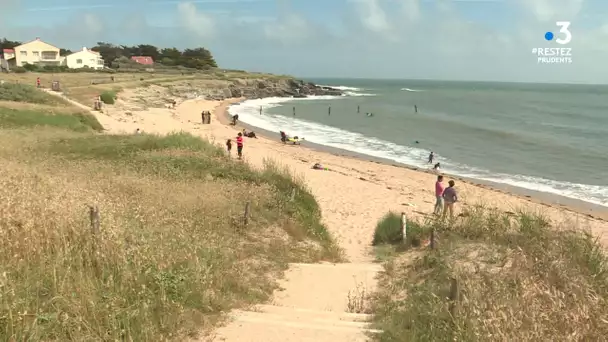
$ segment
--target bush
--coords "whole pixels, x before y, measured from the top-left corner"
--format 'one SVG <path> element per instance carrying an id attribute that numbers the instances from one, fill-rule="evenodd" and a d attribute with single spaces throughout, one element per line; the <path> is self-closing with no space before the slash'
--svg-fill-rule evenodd
<path id="1" fill-rule="evenodd" d="M 115 102 L 116 97 L 116 93 L 111 91 L 105 91 L 100 95 L 101 99 L 102 102 L 106 104 L 114 104 Z"/>
<path id="2" fill-rule="evenodd" d="M 372 244 L 373 246 L 377 246 L 383 244 L 394 244 L 403 242 L 403 235 L 401 223 L 401 215 L 393 212 L 388 212 L 377 224 L 374 233 Z"/>
<path id="3" fill-rule="evenodd" d="M 22 67 L 28 71 L 32 72 L 37 71 L 40 69 L 38 65 L 34 64 L 24 63 Z"/>
<path id="4" fill-rule="evenodd" d="M 27 71 L 27 69 L 23 67 L 19 66 L 14 66 L 16 67 L 11 67 L 11 69 L 10 70 L 15 73 L 26 73 Z"/>

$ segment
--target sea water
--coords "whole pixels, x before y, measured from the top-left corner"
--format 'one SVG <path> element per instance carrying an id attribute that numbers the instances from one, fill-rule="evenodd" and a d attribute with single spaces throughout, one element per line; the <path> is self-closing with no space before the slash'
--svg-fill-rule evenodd
<path id="1" fill-rule="evenodd" d="M 391 160 L 416 167 L 431 167 L 426 162 L 431 151 L 435 152 L 435 161 L 441 163 L 441 170 L 450 174 L 507 184 L 528 189 L 560 195 L 608 207 L 608 86 L 424 81 L 317 79 L 309 81 L 342 89 L 346 95 L 341 97 L 321 96 L 302 99 L 282 98 L 269 98 L 249 101 L 230 107 L 230 114 L 237 114 L 243 122 L 277 133 L 281 130 L 315 143 Z"/>

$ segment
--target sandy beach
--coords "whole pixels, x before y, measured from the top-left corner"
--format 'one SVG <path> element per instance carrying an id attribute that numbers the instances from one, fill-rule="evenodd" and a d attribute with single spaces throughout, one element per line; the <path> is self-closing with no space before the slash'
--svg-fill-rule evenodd
<path id="1" fill-rule="evenodd" d="M 320 204 L 325 222 L 351 262 L 370 260 L 370 242 L 375 224 L 387 211 L 405 212 L 410 219 L 422 218 L 432 212 L 434 203 L 434 183 L 437 176 L 430 173 L 318 151 L 307 147 L 305 142 L 298 146 L 281 144 L 278 133 L 275 138 L 261 136 L 257 139 L 245 138 L 244 161 L 260 168 L 266 158 L 288 168 L 299 177 L 303 177 Z M 106 114 L 97 114 L 99 120 L 109 133 L 132 133 L 138 128 L 147 133 L 165 134 L 174 131 L 185 131 L 206 138 L 220 146 L 224 146 L 226 139 L 233 139 L 242 128 L 229 125 L 227 109 L 229 105 L 246 99 L 233 99 L 226 101 L 191 100 L 179 103 L 175 109 L 151 108 L 144 111 L 126 111 L 115 108 L 106 109 Z M 551 218 L 556 226 L 571 227 L 576 226 L 583 229 L 588 229 L 604 243 L 608 245 L 608 220 L 608 210 L 602 212 L 595 210 L 593 217 L 586 213 L 580 213 L 568 206 L 545 203 L 542 198 L 531 198 L 457 179 L 456 184 L 460 200 L 456 207 L 457 213 L 468 206 L 481 205 L 498 208 L 505 211 L 514 211 L 521 209 L 542 213 Z M 201 114 L 204 109 L 212 112 L 211 124 L 201 124 Z M 321 163 L 331 171 L 312 170 L 313 163 Z M 120 98 L 127 102 L 130 96 L 127 92 Z"/>

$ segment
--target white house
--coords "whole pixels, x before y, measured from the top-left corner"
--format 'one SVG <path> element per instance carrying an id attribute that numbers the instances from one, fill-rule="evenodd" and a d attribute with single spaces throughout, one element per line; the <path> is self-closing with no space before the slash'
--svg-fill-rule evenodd
<path id="1" fill-rule="evenodd" d="M 67 67 L 71 69 L 83 68 L 86 67 L 94 69 L 103 69 L 104 65 L 104 61 L 99 53 L 95 51 L 90 50 L 85 47 L 83 47 L 81 51 L 76 52 L 66 56 L 64 62 Z"/>
<path id="2" fill-rule="evenodd" d="M 34 40 L 15 47 L 11 54 L 9 51 L 4 51 L 5 58 L 11 66 L 22 66 L 26 64 L 55 65 L 60 65 L 62 60 L 60 56 L 60 49 L 42 41 L 38 37 Z"/>

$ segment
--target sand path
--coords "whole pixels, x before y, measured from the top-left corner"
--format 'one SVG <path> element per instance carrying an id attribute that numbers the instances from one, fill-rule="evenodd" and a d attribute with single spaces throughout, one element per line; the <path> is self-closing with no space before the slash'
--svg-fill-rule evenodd
<path id="1" fill-rule="evenodd" d="M 289 168 L 297 175 L 303 177 L 321 207 L 324 223 L 344 250 L 349 263 L 341 264 L 292 264 L 280 282 L 282 290 L 276 292 L 270 305 L 260 305 L 245 311 L 236 311 L 230 314 L 232 319 L 212 336 L 203 341 L 284 342 L 296 341 L 335 342 L 367 341 L 366 333 L 374 333 L 366 322 L 368 315 L 348 313 L 349 303 L 361 310 L 361 305 L 352 301 L 374 291 L 376 285 L 375 277 L 382 267 L 372 262 L 370 243 L 375 223 L 389 210 L 406 213 L 410 218 L 423 216 L 432 211 L 434 197 L 433 192 L 434 176 L 426 173 L 314 151 L 301 146 L 282 145 L 277 136 L 276 141 L 263 138 L 245 140 L 244 159 L 254 167 L 262 167 L 264 159 L 270 159 Z M 222 123 L 228 102 L 196 100 L 183 102 L 175 110 L 154 108 L 143 111 L 124 112 L 109 105 L 104 114 L 94 113 L 102 125 L 111 133 L 132 133 L 137 127 L 148 133 L 164 134 L 182 130 L 198 135 L 223 146 L 226 139 L 235 137 L 237 130 Z M 481 203 L 510 211 L 523 207 L 541 212 L 558 222 L 565 222 L 589 229 L 599 237 L 602 242 L 608 242 L 608 223 L 560 207 L 534 203 L 530 199 L 459 181 L 457 186 L 462 201 L 460 207 Z M 205 109 L 214 112 L 211 124 L 202 126 L 200 114 Z M 318 161 L 332 169 L 332 171 L 311 170 L 311 166 Z M 129 99 L 127 93 L 120 98 Z"/>

